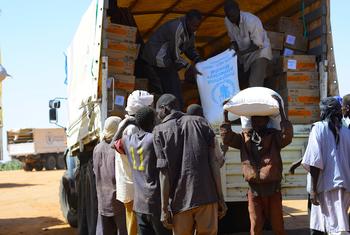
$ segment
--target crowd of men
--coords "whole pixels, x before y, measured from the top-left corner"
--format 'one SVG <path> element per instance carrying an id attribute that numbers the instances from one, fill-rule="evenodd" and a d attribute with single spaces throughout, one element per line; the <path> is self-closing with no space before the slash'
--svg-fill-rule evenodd
<path id="1" fill-rule="evenodd" d="M 191 105 L 185 113 L 181 112 L 184 106 L 178 73 L 178 69 L 186 69 L 185 78 L 191 80 L 198 74 L 195 64 L 202 60 L 194 46 L 194 35 L 202 20 L 201 12 L 192 9 L 183 17 L 166 22 L 153 33 L 143 49 L 141 57 L 147 68 L 145 72 L 149 78 L 152 92 L 162 94 L 155 104 L 153 95 L 145 91 L 135 91 L 128 97 L 126 110 L 128 114 L 123 121 L 118 117 L 109 117 L 105 122 L 102 140 L 95 148 L 93 154 L 93 167 L 95 175 L 98 200 L 98 217 L 96 234 L 163 235 L 213 235 L 218 233 L 218 220 L 224 216 L 227 210 L 221 186 L 220 169 L 225 160 L 212 128 L 203 115 L 203 111 L 199 105 Z M 314 124 L 310 134 L 309 143 L 304 156 L 300 161 L 292 166 L 291 171 L 301 164 L 310 172 L 310 186 L 308 190 L 312 204 L 310 226 L 313 232 L 344 233 L 349 231 L 349 223 L 347 211 L 350 205 L 350 160 L 348 156 L 350 152 L 350 135 L 349 124 L 345 121 L 350 115 L 350 94 L 340 102 L 337 98 L 327 98 L 320 103 L 321 115 L 320 121 Z M 286 234 L 283 221 L 281 186 L 282 168 L 281 149 L 291 143 L 293 136 L 293 127 L 284 114 L 282 102 L 279 97 L 274 96 L 279 105 L 281 117 L 280 130 L 268 128 L 269 116 L 252 116 L 252 129 L 236 134 L 231 128 L 231 123 L 225 122 L 219 127 L 223 144 L 240 150 L 243 176 L 250 186 L 247 194 L 251 228 L 251 234 L 262 234 L 265 219 L 269 221 L 275 234 Z M 238 57 L 240 88 L 264 86 L 267 65 L 271 59 L 271 45 L 260 20 L 252 14 L 242 11 L 234 0 L 227 0 L 224 5 L 226 27 L 234 49 Z M 193 63 L 189 63 L 180 56 L 183 52 Z"/>
<path id="2" fill-rule="evenodd" d="M 188 110 L 189 114 L 182 113 L 177 98 L 170 94 L 163 94 L 156 103 L 156 111 L 152 108 L 153 96 L 147 92 L 136 90 L 129 97 L 127 103 L 128 116 L 122 121 L 119 117 L 110 117 L 106 119 L 103 134 L 103 140 L 95 147 L 93 155 L 94 170 L 98 200 L 98 211 L 97 234 L 173 234 L 185 235 L 190 234 L 217 234 L 218 226 L 218 220 L 224 216 L 227 209 L 225 204 L 221 187 L 220 168 L 223 164 L 223 157 L 218 148 L 214 132 L 203 116 L 200 106 L 190 106 Z"/>
<path id="3" fill-rule="evenodd" d="M 218 234 L 218 220 L 224 216 L 227 209 L 225 204 L 221 186 L 220 169 L 225 160 L 215 140 L 215 134 L 203 115 L 203 111 L 199 105 L 190 105 L 186 113 L 181 112 L 178 100 L 172 94 L 165 94 L 160 97 L 155 106 L 156 110 L 152 109 L 153 96 L 145 91 L 133 91 L 128 100 L 129 115 L 123 121 L 118 117 L 109 117 L 105 122 L 102 141 L 94 148 L 93 160 L 98 202 L 98 218 L 96 234 L 173 234 L 177 235 L 210 234 Z M 350 206 L 349 158 L 350 146 L 350 95 L 346 95 L 342 101 L 333 97 L 323 99 L 320 104 L 321 118 L 312 127 L 307 148 L 303 158 L 291 167 L 291 173 L 301 163 L 310 174 L 308 190 L 310 196 L 311 206 L 310 228 L 313 234 L 330 234 L 347 233 L 349 229 L 349 218 L 347 212 Z M 293 135 L 292 125 L 284 115 L 280 98 L 274 97 L 280 105 L 281 119 L 281 130 L 268 128 L 269 116 L 252 116 L 252 130 L 239 133 L 232 132 L 231 123 L 224 122 L 221 126 L 220 131 L 223 143 L 241 151 L 243 177 L 250 184 L 247 194 L 251 228 L 251 234 L 262 234 L 265 219 L 269 221 L 275 234 L 286 234 L 283 221 L 281 188 L 282 170 L 281 149 L 291 142 Z"/>

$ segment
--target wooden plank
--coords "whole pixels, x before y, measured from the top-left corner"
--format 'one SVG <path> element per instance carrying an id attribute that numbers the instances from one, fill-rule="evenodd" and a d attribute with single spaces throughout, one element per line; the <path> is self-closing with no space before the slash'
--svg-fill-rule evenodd
<path id="1" fill-rule="evenodd" d="M 322 6 L 317 9 L 309 13 L 304 16 L 306 22 L 308 23 L 314 21 L 322 16 L 324 16 L 328 13 L 326 11 L 326 6 L 324 5 L 320 5 Z"/>
<path id="2" fill-rule="evenodd" d="M 161 10 L 152 10 L 150 11 L 135 11 L 131 13 L 135 16 L 144 15 L 151 17 L 150 15 L 159 14 L 161 14 L 165 12 Z M 224 16 L 225 15 L 214 13 L 208 13 L 204 12 L 201 14 L 205 17 L 216 17 L 223 18 Z M 168 13 L 170 13 L 184 15 L 189 11 L 181 10 L 172 10 L 172 11 Z"/>
<path id="3" fill-rule="evenodd" d="M 328 70 L 328 85 L 329 89 L 328 91 L 328 95 L 331 96 L 339 95 L 339 89 L 337 76 L 335 60 L 333 46 L 333 42 L 331 25 L 330 18 L 330 0 L 322 0 L 326 2 L 327 10 L 327 15 L 326 19 L 327 31 L 328 33 L 326 38 L 326 42 L 328 46 L 327 50 Z"/>
<path id="4" fill-rule="evenodd" d="M 309 41 L 309 51 L 314 48 L 322 46 L 321 45 L 321 37 L 319 37 L 313 40 Z"/>
<path id="5" fill-rule="evenodd" d="M 321 35 L 327 34 L 327 29 L 326 25 L 321 25 L 321 26 L 309 32 L 309 40 L 313 40 L 317 38 L 323 36 Z"/>
<path id="6" fill-rule="evenodd" d="M 153 33 L 153 31 L 157 26 L 158 28 L 158 24 L 162 22 L 162 21 L 171 11 L 181 0 L 176 0 L 163 14 L 156 22 L 143 36 L 147 38 L 152 31 Z"/>

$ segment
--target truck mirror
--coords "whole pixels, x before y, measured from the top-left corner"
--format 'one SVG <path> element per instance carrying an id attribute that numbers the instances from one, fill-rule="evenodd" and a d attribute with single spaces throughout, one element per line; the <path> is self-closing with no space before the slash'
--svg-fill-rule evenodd
<path id="1" fill-rule="evenodd" d="M 57 109 L 60 108 L 60 102 L 61 101 L 57 100 L 53 99 L 55 100 L 50 100 L 49 103 L 49 108 L 53 109 Z"/>
<path id="2" fill-rule="evenodd" d="M 49 113 L 49 122 L 52 123 L 56 123 L 58 122 L 57 117 L 57 109 L 55 108 L 50 108 Z"/>

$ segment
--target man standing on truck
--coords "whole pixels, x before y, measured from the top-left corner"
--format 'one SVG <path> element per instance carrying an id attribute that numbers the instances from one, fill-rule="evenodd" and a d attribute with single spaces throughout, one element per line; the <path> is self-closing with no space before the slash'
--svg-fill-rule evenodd
<path id="1" fill-rule="evenodd" d="M 133 184 L 132 173 L 127 157 L 116 152 L 115 166 L 116 176 L 116 184 L 117 190 L 116 199 L 124 203 L 126 214 L 126 220 L 128 235 L 137 235 L 137 226 L 136 215 L 133 210 L 134 188 Z M 137 111 L 141 108 L 145 106 L 149 106 L 153 104 L 153 96 L 146 91 L 138 90 L 134 90 L 129 96 L 127 100 L 127 105 L 126 110 L 128 114 L 124 120 L 120 124 L 120 126 L 123 126 L 125 122 L 128 122 L 128 119 L 133 117 Z M 140 129 L 134 125 L 128 125 L 122 133 L 122 135 L 130 135 L 137 132 Z M 114 148 L 116 140 L 121 138 L 121 136 L 117 136 L 117 132 L 112 141 L 112 148 Z"/>
<path id="2" fill-rule="evenodd" d="M 293 128 L 291 122 L 286 119 L 283 108 L 282 102 L 278 96 L 273 97 L 278 101 L 281 118 L 281 130 L 272 129 L 267 127 L 269 120 L 269 116 L 254 116 L 251 118 L 252 122 L 252 129 L 248 131 L 244 131 L 240 134 L 233 132 L 231 128 L 231 123 L 223 123 L 220 128 L 220 133 L 224 144 L 233 148 L 240 149 L 243 175 L 249 185 L 248 198 L 248 207 L 251 226 L 250 233 L 253 235 L 262 235 L 264 223 L 267 218 L 271 223 L 273 232 L 277 235 L 285 235 L 282 207 L 281 185 L 282 175 L 282 162 L 280 153 L 282 148 L 291 143 L 293 136 Z"/>
<path id="3" fill-rule="evenodd" d="M 136 133 L 129 135 L 124 135 L 121 139 L 117 141 L 117 151 L 127 155 L 128 159 L 133 171 L 132 173 L 134 182 L 134 192 L 135 192 L 133 209 L 136 214 L 138 226 L 138 231 L 139 235 L 170 235 L 172 234 L 171 230 L 167 230 L 163 225 L 160 219 L 161 206 L 159 176 L 159 171 L 156 167 L 157 158 L 156 157 L 153 144 L 153 136 L 152 131 L 155 124 L 155 111 L 150 107 L 142 107 L 136 112 L 135 117 L 136 125 L 140 128 Z M 123 131 L 123 130 L 127 124 L 126 122 L 125 126 L 121 126 L 118 131 Z"/>
<path id="4" fill-rule="evenodd" d="M 110 146 L 111 141 L 118 128 L 118 126 L 121 120 L 119 117 L 110 117 L 105 120 L 103 135 L 103 140 L 94 148 L 93 155 L 93 170 L 95 175 L 98 204 L 98 217 L 96 231 L 96 235 L 127 235 L 125 217 L 125 209 L 123 203 L 117 200 L 116 199 L 116 192 L 115 171 L 114 167 L 115 161 L 115 152 Z"/>
<path id="5" fill-rule="evenodd" d="M 185 16 L 167 22 L 159 27 L 150 37 L 146 43 L 141 56 L 147 65 L 148 78 L 150 81 L 151 88 L 158 94 L 170 93 L 177 97 L 180 104 L 180 108 L 183 108 L 183 100 L 181 90 L 181 86 L 178 71 L 183 68 L 187 69 L 185 75 L 188 78 L 194 78 L 199 72 L 194 65 L 202 59 L 195 48 L 195 33 L 200 25 L 201 24 L 202 16 L 200 12 L 196 10 L 190 10 Z M 191 64 L 180 55 L 183 53 L 194 62 Z"/>
<path id="6" fill-rule="evenodd" d="M 325 229 L 328 234 L 348 234 L 349 229 L 349 223 L 348 210 L 350 206 L 350 173 L 349 169 L 350 163 L 350 129 L 342 127 L 342 113 L 341 106 L 337 99 L 329 97 L 322 100 L 320 104 L 321 117 L 321 121 L 315 123 L 312 128 L 309 137 L 308 145 L 305 152 L 302 163 L 305 168 L 310 172 L 312 179 L 312 185 L 310 195 L 311 202 L 315 205 L 319 205 L 323 216 Z"/>
<path id="7" fill-rule="evenodd" d="M 225 15 L 225 23 L 231 43 L 231 48 L 233 48 L 238 56 L 239 67 L 239 81 L 241 90 L 250 87 L 264 86 L 264 82 L 267 76 L 267 67 L 272 58 L 272 52 L 269 38 L 267 36 L 266 32 L 263 27 L 262 23 L 258 17 L 248 12 L 241 11 L 237 2 L 233 0 L 226 0 L 224 7 Z"/>
<path id="8" fill-rule="evenodd" d="M 176 97 L 170 94 L 164 94 L 159 99 L 156 105 L 158 116 L 162 121 L 153 131 L 154 137 L 154 146 L 157 157 L 157 166 L 160 170 L 161 200 L 161 219 L 166 228 L 173 228 L 173 235 L 193 235 L 195 231 L 199 234 L 206 235 L 213 235 L 217 234 L 218 224 L 218 219 L 224 216 L 226 207 L 223 198 L 218 199 L 223 192 L 217 192 L 216 182 L 220 175 L 219 168 L 216 164 L 215 157 L 213 156 L 215 135 L 207 122 L 204 118 L 196 116 L 186 115 L 179 111 L 179 106 Z"/>

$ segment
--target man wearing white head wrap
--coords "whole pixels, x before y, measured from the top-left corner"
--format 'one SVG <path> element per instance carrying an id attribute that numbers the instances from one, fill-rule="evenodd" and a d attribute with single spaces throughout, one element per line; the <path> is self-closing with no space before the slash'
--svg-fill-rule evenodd
<path id="1" fill-rule="evenodd" d="M 126 213 L 126 219 L 128 234 L 131 235 L 137 235 L 137 225 L 136 216 L 133 210 L 133 202 L 134 194 L 133 187 L 132 172 L 128 160 L 127 156 L 119 153 L 115 151 L 116 156 L 115 157 L 116 193 L 117 192 L 116 196 L 117 200 L 123 202 L 125 207 Z M 125 129 L 122 133 L 118 133 L 113 137 L 112 144 L 113 149 L 115 142 L 119 139 L 124 135 L 130 135 L 136 133 L 139 129 L 134 125 L 130 124 L 130 121 L 133 120 L 133 117 L 140 108 L 147 106 L 151 106 L 154 98 L 151 94 L 146 91 L 140 90 L 136 90 L 131 93 L 128 98 L 126 110 L 128 114 L 124 120 L 119 124 L 119 129 Z"/>
<path id="2" fill-rule="evenodd" d="M 128 115 L 135 115 L 135 114 L 141 107 L 148 106 L 152 105 L 154 99 L 153 95 L 152 95 L 146 91 L 140 90 L 134 90 L 129 96 L 127 102 L 127 106 L 125 110 L 128 112 Z"/>
<path id="3" fill-rule="evenodd" d="M 121 235 L 127 235 L 125 213 L 124 204 L 116 200 L 116 194 L 115 171 L 114 167 L 115 161 L 115 154 L 114 150 L 110 148 L 110 144 L 113 137 L 116 132 L 121 121 L 121 118 L 112 116 L 105 120 L 104 128 L 101 141 L 95 148 L 93 154 L 93 170 L 95 175 L 98 204 L 98 218 L 96 230 L 96 235 L 112 235 L 116 234 Z"/>

